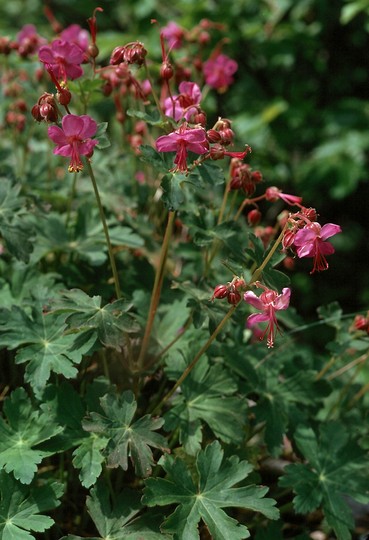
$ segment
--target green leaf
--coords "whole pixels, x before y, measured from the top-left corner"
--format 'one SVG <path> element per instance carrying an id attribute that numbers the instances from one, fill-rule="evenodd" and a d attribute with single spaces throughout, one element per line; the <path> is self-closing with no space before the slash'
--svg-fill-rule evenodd
<path id="1" fill-rule="evenodd" d="M 94 137 L 98 140 L 98 144 L 95 146 L 99 149 L 104 149 L 110 146 L 111 146 L 110 140 L 109 139 L 106 133 L 108 125 L 108 122 L 103 122 L 98 124 L 98 126 L 96 134 Z M 101 86 L 101 81 L 100 84 Z"/>
<path id="2" fill-rule="evenodd" d="M 290 486 L 296 494 L 293 502 L 297 513 L 308 513 L 321 506 L 324 512 L 327 522 L 333 529 L 340 540 L 350 540 L 354 522 L 352 513 L 343 497 L 348 496 L 363 503 L 369 502 L 368 486 L 367 455 L 354 442 L 349 440 L 344 428 L 339 422 L 331 422 L 321 426 L 319 439 L 313 430 L 307 427 L 300 427 L 297 431 L 294 438 L 301 453 L 309 463 L 303 464 L 293 464 L 285 467 L 285 474 L 280 481 L 280 485 L 284 487 Z"/>
<path id="3" fill-rule="evenodd" d="M 65 319 L 67 326 L 71 329 L 81 330 L 92 329 L 96 329 L 98 338 L 103 345 L 121 351 L 125 343 L 125 333 L 130 332 L 137 332 L 139 328 L 133 317 L 128 312 L 133 305 L 121 299 L 102 306 L 102 299 L 99 295 L 91 297 L 83 291 L 79 289 L 73 289 L 68 291 L 63 291 L 60 296 L 53 301 L 51 311 L 54 313 L 65 313 L 69 314 Z"/>
<path id="4" fill-rule="evenodd" d="M 167 519 L 161 529 L 173 533 L 174 540 L 196 540 L 200 538 L 198 529 L 199 521 L 203 520 L 214 540 L 239 540 L 250 537 L 248 529 L 226 514 L 221 508 L 235 507 L 260 512 L 270 519 L 277 519 L 279 514 L 273 499 L 264 498 L 268 488 L 251 485 L 244 487 L 231 487 L 245 479 L 252 470 L 252 466 L 245 461 L 240 462 L 237 456 L 232 456 L 228 459 L 223 459 L 223 452 L 217 440 L 198 453 L 196 461 L 196 472 L 193 479 L 184 461 L 168 456 L 163 457 L 159 462 L 167 473 L 166 478 L 151 478 L 146 481 L 143 502 L 149 506 L 174 504 L 178 504 L 176 510 Z"/>
<path id="5" fill-rule="evenodd" d="M 105 416 L 92 412 L 83 423 L 83 428 L 90 433 L 95 433 L 107 440 L 105 451 L 107 458 L 107 466 L 113 468 L 121 466 L 124 470 L 128 470 L 128 456 L 134 464 L 136 473 L 140 476 L 147 476 L 151 474 L 154 461 L 150 446 L 164 451 L 168 451 L 166 439 L 162 435 L 153 432 L 162 427 L 164 420 L 160 418 L 151 418 L 149 414 L 133 422 L 133 418 L 137 408 L 137 404 L 131 391 L 126 391 L 120 396 L 108 394 L 101 398 L 100 402 Z"/>
<path id="6" fill-rule="evenodd" d="M 6 472 L 13 472 L 16 479 L 25 484 L 29 484 L 37 471 L 37 465 L 41 462 L 43 458 L 49 455 L 49 452 L 38 449 L 37 446 L 55 436 L 63 430 L 62 426 L 56 424 L 50 414 L 46 412 L 41 412 L 32 407 L 31 402 L 23 388 L 17 388 L 10 396 L 5 399 L 3 409 L 4 417 L 0 417 L 0 467 L 4 468 Z"/>
<path id="7" fill-rule="evenodd" d="M 185 175 L 178 173 L 173 174 L 168 174 L 163 177 L 162 180 L 161 186 L 163 190 L 162 200 L 164 204 L 168 210 L 178 210 L 184 202 L 185 198 L 183 187 L 183 183 L 187 181 Z"/>
<path id="8" fill-rule="evenodd" d="M 246 403 L 237 396 L 232 396 L 237 390 L 237 385 L 229 373 L 220 365 L 210 366 L 206 358 L 202 358 L 182 384 L 181 389 L 182 393 L 173 400 L 173 405 L 164 416 L 165 422 L 165 429 L 169 431 L 179 428 L 179 438 L 187 453 L 193 454 L 199 451 L 202 437 L 201 432 L 202 423 L 206 422 L 216 436 L 227 443 L 238 444 L 242 442 L 244 434 L 242 429 L 246 419 Z M 172 355 L 169 359 L 171 372 L 174 364 L 180 374 L 187 366 L 187 361 L 174 361 Z"/>
<path id="9" fill-rule="evenodd" d="M 169 536 L 160 532 L 159 527 L 162 516 L 155 515 L 148 513 L 138 517 L 139 513 L 143 508 L 139 501 L 140 497 L 138 493 L 132 490 L 125 490 L 114 497 L 114 505 L 111 503 L 107 486 L 100 481 L 91 491 L 90 496 L 87 497 L 86 505 L 89 513 L 92 519 L 95 524 L 100 536 L 89 540 L 156 540 L 165 539 L 169 540 Z M 82 537 L 70 535 L 60 540 L 81 540 Z"/>
<path id="10" fill-rule="evenodd" d="M 33 249 L 34 232 L 28 219 L 28 213 L 26 210 L 26 202 L 24 198 L 20 196 L 21 185 L 13 185 L 7 178 L 0 178 L 0 232 L 4 240 L 5 246 L 10 253 L 18 259 L 26 263 L 29 261 L 30 254 Z"/>
<path id="11" fill-rule="evenodd" d="M 63 490 L 62 485 L 57 483 L 47 484 L 40 486 L 30 487 L 22 485 L 4 472 L 0 470 L 0 536 L 1 540 L 34 540 L 35 538 L 29 531 L 39 532 L 43 532 L 53 526 L 54 520 L 48 516 L 42 515 L 39 512 L 50 510 L 55 508 L 61 503 L 57 500 L 61 497 Z"/>
<path id="12" fill-rule="evenodd" d="M 154 110 L 150 113 L 138 110 L 128 109 L 126 112 L 128 116 L 140 119 L 140 120 L 144 120 L 146 124 L 162 127 L 164 126 L 164 123 L 158 110 L 159 109 L 152 109 Z"/>
<path id="13" fill-rule="evenodd" d="M 30 383 L 36 395 L 39 396 L 44 388 L 52 372 L 63 375 L 67 378 L 76 377 L 77 371 L 75 365 L 80 362 L 84 354 L 88 353 L 97 338 L 92 334 L 86 333 L 82 336 L 68 335 L 64 333 L 66 326 L 62 316 L 53 314 L 44 315 L 38 307 L 34 307 L 30 316 L 17 306 L 13 306 L 12 310 L 0 310 L 0 345 L 12 349 L 20 347 L 16 355 L 16 364 L 27 363 L 25 381 Z M 21 327 L 23 332 L 18 332 Z"/>
<path id="14" fill-rule="evenodd" d="M 100 475 L 102 470 L 102 464 L 104 461 L 103 451 L 107 445 L 109 439 L 93 434 L 81 441 L 77 449 L 73 453 L 73 465 L 80 470 L 79 477 L 83 486 L 87 488 L 92 486 Z"/>

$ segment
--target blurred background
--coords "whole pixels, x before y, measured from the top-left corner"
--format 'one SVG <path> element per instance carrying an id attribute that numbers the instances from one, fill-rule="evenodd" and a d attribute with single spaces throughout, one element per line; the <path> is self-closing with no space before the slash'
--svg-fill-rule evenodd
<path id="1" fill-rule="evenodd" d="M 367 233 L 368 223 L 369 181 L 368 153 L 369 147 L 369 0 L 234 0 L 228 3 L 214 0 L 181 0 L 176 2 L 161 0 L 126 0 L 122 1 L 62 0 L 43 2 L 36 0 L 14 0 L 0 4 L 0 33 L 14 38 L 23 24 L 34 23 L 41 35 L 52 36 L 49 20 L 45 15 L 45 6 L 64 27 L 75 22 L 88 29 L 86 20 L 98 5 L 104 9 L 98 16 L 100 59 L 107 61 L 113 47 L 134 40 L 143 41 L 151 56 L 160 59 L 158 27 L 150 21 L 155 18 L 161 27 L 172 21 L 189 30 L 204 18 L 223 25 L 226 31 L 219 32 L 219 40 L 227 36 L 223 43 L 223 52 L 237 61 L 239 66 L 235 82 L 225 94 L 210 93 L 204 106 L 215 119 L 220 115 L 231 119 L 240 145 L 249 144 L 253 150 L 250 159 L 251 166 L 262 171 L 266 185 L 276 185 L 285 192 L 302 196 L 305 205 L 316 207 L 322 224 L 332 222 L 341 225 L 344 232 L 333 239 L 337 254 L 329 259 L 330 270 L 310 277 L 311 260 L 296 261 L 295 269 L 289 272 L 294 291 L 293 303 L 304 318 L 315 320 L 317 306 L 337 300 L 346 314 L 369 309 L 369 247 Z"/>

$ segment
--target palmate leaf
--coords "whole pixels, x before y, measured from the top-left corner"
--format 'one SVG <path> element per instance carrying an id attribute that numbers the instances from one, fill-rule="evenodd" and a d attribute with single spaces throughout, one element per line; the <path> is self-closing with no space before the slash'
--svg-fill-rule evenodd
<path id="1" fill-rule="evenodd" d="M 252 465 L 244 461 L 240 462 L 238 457 L 232 456 L 228 459 L 223 459 L 223 451 L 218 441 L 214 442 L 198 453 L 196 461 L 196 478 L 192 478 L 187 466 L 184 461 L 168 456 L 163 457 L 159 462 L 167 473 L 167 478 L 151 478 L 147 480 L 142 502 L 149 506 L 174 504 L 178 504 L 176 510 L 167 518 L 162 527 L 163 531 L 173 533 L 174 540 L 199 540 L 198 526 L 201 520 L 206 524 L 213 540 L 241 540 L 250 536 L 248 529 L 226 514 L 221 508 L 235 507 L 260 512 L 270 519 L 277 519 L 279 515 L 274 499 L 264 498 L 268 488 L 252 485 L 237 488 L 231 487 L 245 479 L 252 470 Z"/>
<path id="2" fill-rule="evenodd" d="M 323 381 L 316 381 L 316 372 L 310 369 L 300 370 L 294 372 L 283 365 L 282 357 L 278 362 L 271 361 L 260 365 L 257 371 L 252 363 L 258 364 L 264 353 L 259 346 L 255 351 L 255 356 L 253 360 L 251 350 L 249 356 L 251 362 L 244 358 L 244 353 L 225 348 L 223 353 L 227 359 L 227 364 L 242 380 L 242 390 L 244 394 L 252 395 L 254 400 L 257 394 L 256 404 L 252 410 L 255 416 L 256 422 L 265 422 L 265 441 L 270 452 L 274 455 L 279 454 L 283 440 L 283 436 L 287 431 L 305 420 L 309 409 L 314 408 L 324 398 L 326 385 Z"/>
<path id="3" fill-rule="evenodd" d="M 92 412 L 83 422 L 83 428 L 87 431 L 103 437 L 106 441 L 104 453 L 107 457 L 107 466 L 113 468 L 121 466 L 124 470 L 128 470 L 128 456 L 134 464 L 136 474 L 143 477 L 151 474 L 154 458 L 150 447 L 158 448 L 164 451 L 168 451 L 166 438 L 154 431 L 162 427 L 164 420 L 160 418 L 152 418 L 149 414 L 133 422 L 133 418 L 137 408 L 137 404 L 131 391 L 126 391 L 120 396 L 108 394 L 102 397 L 100 401 L 105 416 Z"/>
<path id="4" fill-rule="evenodd" d="M 9 252 L 18 259 L 27 263 L 33 249 L 32 236 L 33 232 L 28 219 L 28 213 L 26 210 L 26 202 L 24 197 L 20 196 L 21 185 L 13 185 L 7 178 L 0 178 L 0 232 L 4 240 L 5 245 Z"/>
<path id="5" fill-rule="evenodd" d="M 53 314 L 44 315 L 38 307 L 34 307 L 30 316 L 18 306 L 13 306 L 11 310 L 0 310 L 0 345 L 9 349 L 14 349 L 20 347 L 16 355 L 16 364 L 27 363 L 25 381 L 31 384 L 36 396 L 40 396 L 52 372 L 63 375 L 67 378 L 76 377 L 77 371 L 75 364 L 79 363 L 84 355 L 89 352 L 96 340 L 96 336 L 92 332 L 82 335 L 64 334 L 66 326 L 62 316 Z"/>
<path id="6" fill-rule="evenodd" d="M 99 295 L 91 297 L 81 290 L 77 289 L 62 292 L 61 295 L 54 300 L 51 310 L 54 313 L 66 313 L 65 322 L 69 328 L 79 330 L 96 329 L 98 338 L 103 345 L 114 348 L 120 352 L 125 342 L 125 333 L 138 331 L 139 328 L 133 317 L 128 312 L 132 305 L 121 299 L 106 305 L 102 306 L 102 299 Z"/>
<path id="7" fill-rule="evenodd" d="M 37 470 L 37 466 L 49 452 L 38 449 L 37 446 L 55 436 L 63 430 L 62 426 L 58 425 L 50 414 L 35 409 L 23 388 L 17 388 L 10 396 L 5 399 L 3 409 L 4 417 L 0 417 L 0 467 L 4 468 L 6 472 L 13 472 L 16 479 L 25 484 L 30 483 Z"/>
<path id="8" fill-rule="evenodd" d="M 12 476 L 0 470 L 0 540 L 31 540 L 35 538 L 30 531 L 37 532 L 43 532 L 51 527 L 54 522 L 52 518 L 48 516 L 39 513 L 56 508 L 60 503 L 59 499 L 63 493 L 63 485 L 58 483 L 46 484 L 42 486 L 25 486 L 16 481 Z"/>
<path id="9" fill-rule="evenodd" d="M 339 540 L 351 540 L 350 530 L 354 527 L 353 514 L 343 498 L 345 494 L 360 502 L 365 503 L 369 502 L 369 482 L 367 466 L 367 455 L 354 442 L 350 441 L 344 428 L 339 422 L 332 422 L 321 426 L 319 439 L 311 428 L 302 427 L 297 430 L 294 438 L 301 453 L 307 460 L 308 464 L 293 464 L 285 467 L 285 474 L 280 481 L 280 485 L 284 487 L 292 487 L 296 495 L 293 502 L 297 513 L 308 513 L 319 507 L 323 509 L 327 522 L 335 532 Z"/>
<path id="10" fill-rule="evenodd" d="M 128 489 L 115 496 L 114 505 L 110 502 L 109 491 L 105 484 L 99 482 L 91 491 L 87 498 L 86 505 L 89 513 L 100 535 L 89 540 L 156 540 L 165 539 L 169 540 L 170 536 L 160 533 L 159 526 L 163 516 L 147 513 L 140 516 L 138 514 L 143 508 L 139 501 L 140 497 L 138 493 Z M 82 540 L 81 536 L 70 535 L 60 540 Z"/>
<path id="11" fill-rule="evenodd" d="M 165 422 L 165 429 L 169 431 L 179 428 L 179 438 L 187 453 L 194 454 L 199 450 L 202 438 L 201 428 L 204 421 L 209 426 L 215 435 L 225 442 L 237 444 L 241 442 L 244 434 L 242 429 L 246 419 L 246 403 L 237 396 L 233 395 L 237 390 L 237 385 L 229 373 L 220 365 L 210 366 L 206 358 L 202 358 L 190 374 L 181 385 L 181 393 L 173 401 L 173 405 L 164 416 Z M 187 366 L 186 360 L 177 358 L 175 362 L 171 355 L 168 369 L 172 373 L 174 369 L 181 374 Z"/>

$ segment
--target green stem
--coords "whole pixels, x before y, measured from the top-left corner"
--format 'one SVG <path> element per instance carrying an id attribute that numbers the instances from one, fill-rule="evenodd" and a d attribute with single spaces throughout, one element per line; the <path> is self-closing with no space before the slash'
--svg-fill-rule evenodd
<path id="1" fill-rule="evenodd" d="M 175 392 L 182 383 L 187 377 L 195 366 L 204 353 L 205 353 L 217 336 L 223 328 L 228 320 L 233 314 L 236 309 L 240 303 L 232 306 L 224 317 L 219 324 L 207 341 L 196 355 L 192 361 L 187 367 L 182 374 L 170 391 L 165 395 L 161 401 L 155 408 L 151 413 L 154 414 L 161 410 L 162 407 Z"/>
<path id="2" fill-rule="evenodd" d="M 166 124 L 168 122 L 160 104 L 160 102 L 155 90 L 155 86 L 152 82 L 149 70 L 145 59 L 144 63 L 145 71 L 147 80 L 150 82 L 152 95 L 154 99 L 157 108 L 160 114 L 160 116 L 162 120 L 162 122 Z"/>
<path id="3" fill-rule="evenodd" d="M 112 270 L 115 287 L 116 295 L 118 299 L 122 297 L 116 265 L 107 224 L 104 211 L 101 200 L 95 177 L 88 157 L 86 160 L 88 172 L 90 176 L 99 210 L 100 216 L 101 221 L 103 226 L 105 236 L 108 249 L 109 258 Z"/>
<path id="4" fill-rule="evenodd" d="M 71 189 L 70 198 L 69 196 L 67 211 L 65 227 L 68 228 L 71 213 L 72 205 L 76 195 L 76 186 L 77 182 L 78 174 L 76 171 L 73 176 L 73 180 Z"/>
<path id="5" fill-rule="evenodd" d="M 155 276 L 155 279 L 152 291 L 148 317 L 142 342 L 139 356 L 137 362 L 137 369 L 140 373 L 142 369 L 145 356 L 147 350 L 152 329 L 160 297 L 164 274 L 165 265 L 167 258 L 168 251 L 175 215 L 175 211 L 169 211 L 166 229 L 161 249 L 160 257 Z"/>
<path id="6" fill-rule="evenodd" d="M 277 248 L 281 242 L 283 238 L 284 234 L 288 227 L 288 221 L 287 221 L 276 241 L 261 265 L 256 269 L 251 278 L 250 283 L 250 284 L 254 283 L 259 280 L 260 277 L 264 269 L 271 259 L 275 252 Z"/>

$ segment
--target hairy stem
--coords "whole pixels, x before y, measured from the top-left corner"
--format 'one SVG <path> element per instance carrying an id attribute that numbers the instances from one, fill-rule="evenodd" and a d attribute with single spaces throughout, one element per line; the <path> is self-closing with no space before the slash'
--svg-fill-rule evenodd
<path id="1" fill-rule="evenodd" d="M 151 296 L 148 318 L 142 342 L 139 356 L 137 362 L 137 367 L 138 371 L 141 371 L 143 366 L 145 355 L 147 350 L 152 329 L 160 297 L 164 274 L 165 265 L 167 258 L 168 251 L 175 215 L 175 211 L 169 211 L 167 224 L 165 234 L 163 240 L 158 266 L 156 271 L 154 283 Z"/>
<path id="2" fill-rule="evenodd" d="M 109 258 L 112 270 L 115 287 L 116 296 L 118 299 L 122 297 L 116 265 L 107 224 L 104 211 L 101 200 L 95 177 L 89 159 L 86 159 L 87 167 L 92 183 L 97 203 L 99 209 L 100 217 L 102 223 L 107 245 L 108 249 Z"/>
<path id="3" fill-rule="evenodd" d="M 240 302 L 237 304 L 232 306 L 223 318 L 202 348 L 201 348 L 192 361 L 187 367 L 182 374 L 170 391 L 165 395 L 161 401 L 155 408 L 151 413 L 154 414 L 161 410 L 162 407 L 175 392 L 182 383 L 185 380 L 202 356 L 207 350 L 212 343 L 223 328 L 228 320 L 233 314 Z"/>

